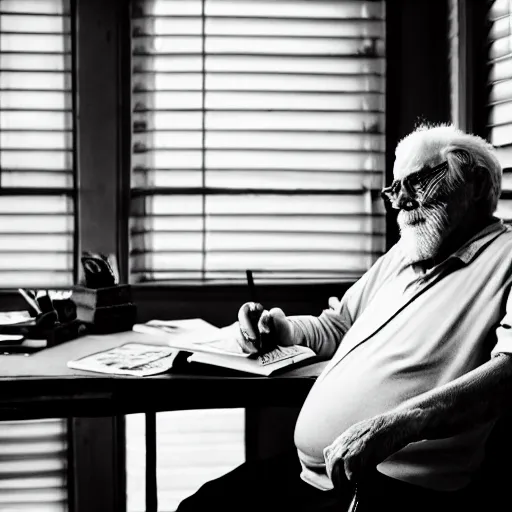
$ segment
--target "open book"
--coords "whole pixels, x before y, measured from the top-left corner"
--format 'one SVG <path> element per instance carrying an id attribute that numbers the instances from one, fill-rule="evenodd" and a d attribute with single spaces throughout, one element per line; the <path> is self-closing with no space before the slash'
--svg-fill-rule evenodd
<path id="1" fill-rule="evenodd" d="M 167 321 L 153 320 L 145 324 L 135 324 L 132 330 L 157 336 L 165 340 L 168 346 L 177 349 L 193 353 L 188 358 L 188 362 L 201 363 L 246 372 L 258 375 L 268 376 L 277 371 L 309 359 L 313 359 L 316 354 L 310 348 L 302 346 L 278 347 L 270 352 L 257 356 L 244 353 L 234 337 L 238 328 L 236 323 L 223 328 L 218 328 L 201 319 Z"/>
<path id="2" fill-rule="evenodd" d="M 193 362 L 207 364 L 231 369 L 263 376 L 268 376 L 277 371 L 291 366 L 316 356 L 310 348 L 302 346 L 295 345 L 293 346 L 279 346 L 270 352 L 261 355 L 256 357 L 252 356 L 243 358 L 229 355 L 200 352 L 196 352 L 189 356 L 187 360 Z"/>

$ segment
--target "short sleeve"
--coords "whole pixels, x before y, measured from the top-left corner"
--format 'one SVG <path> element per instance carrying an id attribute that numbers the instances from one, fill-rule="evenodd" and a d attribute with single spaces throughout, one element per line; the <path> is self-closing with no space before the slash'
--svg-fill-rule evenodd
<path id="1" fill-rule="evenodd" d="M 496 330 L 497 342 L 491 353 L 492 358 L 493 357 L 501 353 L 512 354 L 512 293 L 509 293 L 506 308 L 506 313 L 500 322 L 500 324 Z"/>

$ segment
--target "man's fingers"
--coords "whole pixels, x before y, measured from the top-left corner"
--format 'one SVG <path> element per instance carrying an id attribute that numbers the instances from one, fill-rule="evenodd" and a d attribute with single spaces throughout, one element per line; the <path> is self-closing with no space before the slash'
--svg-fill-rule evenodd
<path id="1" fill-rule="evenodd" d="M 330 471 L 330 477 L 333 484 L 335 488 L 341 488 L 344 481 L 346 477 L 344 473 L 343 461 L 339 461 L 333 465 Z"/>
<path id="2" fill-rule="evenodd" d="M 258 323 L 258 327 L 260 335 L 260 343 L 259 352 L 263 354 L 272 351 L 276 347 L 277 343 L 277 335 L 273 318 L 270 312 L 266 311 Z"/>
<path id="3" fill-rule="evenodd" d="M 233 325 L 233 330 L 234 328 L 233 334 L 230 339 L 227 337 L 228 340 L 234 340 L 237 344 L 243 353 L 253 354 L 257 352 L 257 349 L 253 342 L 249 341 L 249 340 L 244 332 L 241 327 L 240 322 L 235 322 Z M 227 351 L 230 349 L 226 347 Z"/>
<path id="4" fill-rule="evenodd" d="M 346 462 L 339 458 L 332 466 L 331 470 L 329 475 L 334 487 L 340 491 L 347 492 L 348 490 L 352 491 L 353 483 L 353 476 L 347 466 Z"/>
<path id="5" fill-rule="evenodd" d="M 345 477 L 349 482 L 352 481 L 353 477 L 353 473 L 350 462 L 350 459 L 348 459 L 343 461 Z"/>
<path id="6" fill-rule="evenodd" d="M 263 309 L 261 305 L 251 302 L 247 302 L 240 307 L 238 314 L 238 318 L 241 331 L 248 341 L 255 342 L 258 338 L 257 324 L 261 313 Z M 260 308 L 256 307 L 260 306 Z"/>
<path id="7" fill-rule="evenodd" d="M 269 334 L 271 329 L 270 323 L 271 321 L 271 317 L 269 313 L 269 311 L 265 310 L 261 315 L 258 322 L 258 330 L 260 334 Z"/>
<path id="8" fill-rule="evenodd" d="M 292 332 L 289 322 L 284 312 L 279 308 L 273 308 L 269 311 L 264 309 L 262 305 L 258 303 L 248 302 L 243 304 L 239 311 L 239 321 L 240 331 L 243 338 L 242 346 L 245 352 L 254 353 L 266 353 L 276 348 L 279 344 L 289 345 L 293 343 Z"/>
<path id="9" fill-rule="evenodd" d="M 341 308 L 341 301 L 336 297 L 330 297 L 328 300 L 328 304 L 330 308 L 331 309 L 337 312 L 340 312 Z"/>
<path id="10" fill-rule="evenodd" d="M 258 325 L 258 329 L 261 334 L 278 334 L 274 332 L 276 327 L 279 328 L 280 322 L 286 321 L 286 317 L 283 311 L 279 308 L 273 308 L 269 311 L 265 310 L 262 314 L 259 320 Z"/>
<path id="11" fill-rule="evenodd" d="M 332 444 L 325 448 L 323 452 L 326 465 L 326 470 L 329 477 L 331 477 L 331 473 L 333 472 L 335 465 L 336 467 L 336 462 L 340 460 L 338 452 L 338 448 L 336 444 Z"/>
<path id="12" fill-rule="evenodd" d="M 360 467 L 363 462 L 361 458 L 362 454 L 358 448 L 352 444 L 345 442 L 341 435 L 336 441 L 329 446 L 325 448 L 323 453 L 326 465 L 326 471 L 334 485 L 340 485 L 340 479 L 345 480 L 352 481 L 359 472 Z"/>

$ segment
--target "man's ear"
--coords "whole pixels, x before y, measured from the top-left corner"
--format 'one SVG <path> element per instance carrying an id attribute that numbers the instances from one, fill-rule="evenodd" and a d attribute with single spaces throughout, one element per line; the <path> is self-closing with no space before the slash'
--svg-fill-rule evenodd
<path id="1" fill-rule="evenodd" d="M 487 199 L 489 193 L 490 183 L 490 177 L 489 172 L 485 168 L 480 166 L 476 166 L 472 172 L 473 192 L 473 199 L 477 202 Z"/>

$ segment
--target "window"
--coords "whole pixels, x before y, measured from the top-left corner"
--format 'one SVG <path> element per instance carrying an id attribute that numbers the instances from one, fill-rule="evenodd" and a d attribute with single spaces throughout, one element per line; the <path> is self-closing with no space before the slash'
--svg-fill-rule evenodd
<path id="1" fill-rule="evenodd" d="M 131 281 L 159 280 L 232 281 L 244 279 L 246 269 L 252 269 L 259 281 L 335 280 L 359 277 L 384 250 L 385 217 L 379 194 L 384 178 L 384 3 L 372 1 L 211 0 L 163 1 L 134 2 L 132 12 L 132 86 L 133 128 L 131 244 Z"/>
<path id="2" fill-rule="evenodd" d="M 160 281 L 231 282 L 245 279 L 245 269 L 252 269 L 259 281 L 276 282 L 354 278 L 362 274 L 384 250 L 385 213 L 378 193 L 384 182 L 384 2 L 359 1 L 219 0 L 156 1 L 132 2 L 132 119 L 131 282 Z M 157 416 L 159 505 L 170 511 L 203 483 L 230 470 L 244 460 L 243 411 L 235 410 L 169 412 Z M 143 417 L 127 416 L 127 484 L 129 512 L 144 510 L 141 465 L 144 447 Z"/>
<path id="3" fill-rule="evenodd" d="M 508 0 L 497 0 L 490 5 L 489 14 L 490 27 L 489 34 L 489 97 L 488 120 L 488 139 L 497 148 L 498 156 L 504 170 L 503 177 L 503 191 L 497 214 L 507 221 L 512 221 L 512 171 L 512 35 L 512 2 Z"/>
<path id="4" fill-rule="evenodd" d="M 402 80 L 415 56 L 412 51 L 403 60 L 396 47 L 413 47 L 418 26 L 433 34 L 438 24 L 423 23 L 421 4 L 404 0 L 390 14 L 395 21 L 394 73 L 384 65 L 384 2 L 357 0 L 159 0 L 132 2 L 133 161 L 131 209 L 131 281 L 193 280 L 197 282 L 244 279 L 246 267 L 256 271 L 256 278 L 272 281 L 356 278 L 384 248 L 384 217 L 381 203 L 374 193 L 383 185 L 385 73 L 410 94 L 396 94 L 395 106 L 401 115 L 390 121 L 388 134 L 409 131 L 418 112 L 438 112 L 414 86 L 418 82 Z M 73 281 L 75 195 L 69 8 L 65 0 L 0 0 L 0 287 L 70 285 Z M 80 225 L 84 249 L 115 251 L 124 243 L 115 237 L 125 204 L 115 195 L 115 178 L 124 161 L 121 121 L 116 116 L 126 105 L 118 92 L 117 60 L 124 50 L 123 3 L 116 0 L 76 0 L 80 30 L 78 81 L 81 99 L 80 138 L 82 152 L 81 179 L 87 178 L 82 206 L 97 213 L 88 226 Z M 52 429 L 35 432 L 35 422 L 0 426 L 0 435 L 32 436 L 35 447 L 10 454 L 17 464 L 7 465 L 7 454 L 0 451 L 0 485 L 17 491 L 18 507 L 58 510 L 64 502 L 63 423 L 52 419 Z M 200 422 L 191 411 L 158 417 L 159 442 L 174 444 L 173 436 L 197 423 L 224 431 L 186 435 L 192 443 L 228 437 L 235 443 L 229 465 L 235 465 L 243 459 L 243 417 L 240 411 L 206 411 Z M 228 466 L 188 469 L 161 455 L 161 503 L 172 505 L 199 484 L 199 477 L 186 489 L 175 476 L 196 471 L 206 480 Z M 129 490 L 137 491 L 139 459 L 136 454 L 143 434 L 128 417 Z M 429 86 L 441 67 L 426 61 L 415 78 Z M 100 471 L 82 485 L 100 481 L 95 493 L 99 502 L 111 483 Z M 140 494 L 129 495 L 129 508 L 141 508 Z M 170 303 L 169 315 L 191 310 Z M 97 176 L 107 169 L 110 173 L 107 188 Z M 218 298 L 211 293 L 204 302 L 209 310 Z M 51 487 L 44 501 L 35 489 Z M 32 479 L 31 471 L 44 472 L 44 479 Z M 10 498 L 2 491 L 2 510 Z M 146 313 L 156 306 L 153 299 L 145 308 Z M 23 441 L 18 448 L 33 444 Z"/>
<path id="5" fill-rule="evenodd" d="M 71 43 L 69 7 L 64 0 L 1 0 L 0 5 L 0 288 L 69 286 L 73 281 L 73 136 L 71 77 Z M 55 512 L 67 511 L 66 468 L 66 420 L 53 420 L 0 422 L 0 510 Z"/>
<path id="6" fill-rule="evenodd" d="M 200 410 L 167 412 L 157 414 L 157 436 L 158 444 L 157 463 L 158 495 L 159 511 L 164 512 L 174 511 L 182 500 L 196 491 L 203 483 L 221 476 L 245 461 L 244 430 L 244 412 L 240 409 L 226 409 L 224 410 Z M 127 512 L 145 512 L 145 473 L 144 414 L 135 414 L 126 416 L 127 462 Z"/>
<path id="7" fill-rule="evenodd" d="M 73 281 L 74 183 L 73 162 L 71 60 L 71 41 L 69 7 L 64 0 L 2 0 L 0 7 L 0 262 L 0 283 L 2 288 L 17 287 L 55 287 L 71 285 Z"/>
<path id="8" fill-rule="evenodd" d="M 66 487 L 67 461 L 66 422 L 58 419 L 32 421 L 12 421 L 0 423 L 0 510 L 6 511 L 11 510 L 33 512 L 68 512 Z"/>

